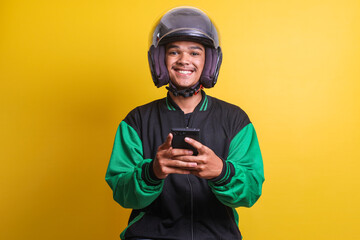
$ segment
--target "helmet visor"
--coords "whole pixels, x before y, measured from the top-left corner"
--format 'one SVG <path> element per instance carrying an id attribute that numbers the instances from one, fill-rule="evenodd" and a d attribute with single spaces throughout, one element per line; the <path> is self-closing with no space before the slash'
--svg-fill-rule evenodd
<path id="1" fill-rule="evenodd" d="M 205 13 L 198 9 L 194 8 L 175 8 L 169 12 L 164 15 L 161 19 L 155 30 L 153 35 L 152 44 L 156 47 L 160 44 L 165 44 L 169 42 L 183 40 L 189 40 L 198 42 L 202 44 L 212 46 L 210 47 L 216 48 L 219 46 L 218 35 L 215 27 L 209 18 Z"/>

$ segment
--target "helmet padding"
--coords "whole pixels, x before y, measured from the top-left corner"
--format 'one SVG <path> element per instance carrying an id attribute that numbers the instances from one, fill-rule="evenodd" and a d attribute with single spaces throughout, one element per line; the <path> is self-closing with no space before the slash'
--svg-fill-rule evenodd
<path id="1" fill-rule="evenodd" d="M 218 73 L 218 71 L 216 71 L 218 66 L 220 66 L 222 59 L 222 55 L 220 47 L 217 49 L 206 47 L 205 50 L 205 62 L 203 71 L 200 78 L 200 82 L 205 88 L 209 88 L 213 87 L 216 83 L 217 79 L 217 77 L 216 73 Z"/>
<path id="2" fill-rule="evenodd" d="M 165 45 L 161 45 L 157 47 L 151 46 L 151 47 L 148 53 L 148 56 L 152 75 L 155 84 L 158 88 L 169 83 L 169 74 L 166 66 L 165 57 L 166 52 L 165 49 Z"/>

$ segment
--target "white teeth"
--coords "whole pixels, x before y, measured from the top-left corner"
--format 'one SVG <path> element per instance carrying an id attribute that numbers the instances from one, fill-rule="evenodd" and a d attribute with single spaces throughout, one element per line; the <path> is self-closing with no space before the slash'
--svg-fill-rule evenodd
<path id="1" fill-rule="evenodd" d="M 192 72 L 190 71 L 180 70 L 177 72 L 184 74 L 190 74 Z"/>

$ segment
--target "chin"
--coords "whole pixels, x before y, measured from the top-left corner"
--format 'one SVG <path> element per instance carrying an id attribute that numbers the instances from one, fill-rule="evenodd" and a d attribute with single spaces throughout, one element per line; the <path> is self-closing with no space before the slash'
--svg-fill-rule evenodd
<path id="1" fill-rule="evenodd" d="M 179 90 L 183 90 L 186 89 L 191 88 L 190 84 L 189 86 L 183 86 L 185 85 L 180 86 L 182 85 L 178 86 L 180 85 L 176 86 Z"/>
<path id="2" fill-rule="evenodd" d="M 172 83 L 180 90 L 191 88 L 191 87 L 196 85 L 197 83 L 198 82 L 192 83 L 184 83 L 184 82 L 181 84 L 179 84 L 175 82 Z"/>

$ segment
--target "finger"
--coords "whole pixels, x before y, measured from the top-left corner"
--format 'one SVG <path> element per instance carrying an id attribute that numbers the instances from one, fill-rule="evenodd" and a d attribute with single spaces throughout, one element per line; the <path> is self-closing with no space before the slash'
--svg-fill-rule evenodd
<path id="1" fill-rule="evenodd" d="M 173 148 L 171 151 L 171 156 L 174 157 L 181 156 L 186 155 L 184 156 L 191 155 L 194 153 L 190 150 L 186 149 L 177 149 Z"/>
<path id="2" fill-rule="evenodd" d="M 190 174 L 191 172 L 191 170 L 184 169 L 180 168 L 171 168 L 173 169 L 169 170 L 171 174 Z"/>
<path id="3" fill-rule="evenodd" d="M 187 156 L 177 156 L 172 159 L 175 160 L 185 162 L 192 162 L 198 164 L 204 163 L 203 162 L 203 160 L 196 156 L 189 155 Z"/>
<path id="4" fill-rule="evenodd" d="M 190 162 L 175 160 L 170 160 L 172 161 L 168 162 L 167 167 L 175 168 L 186 169 L 193 169 L 197 167 L 198 165 L 198 164 L 194 162 Z"/>
<path id="5" fill-rule="evenodd" d="M 161 144 L 159 148 L 162 149 L 168 149 L 171 147 L 171 143 L 173 138 L 173 135 L 170 133 L 169 133 L 164 143 L 162 145 Z"/>
<path id="6" fill-rule="evenodd" d="M 185 142 L 187 142 L 188 143 L 199 151 L 201 148 L 205 147 L 204 145 L 197 141 L 191 138 L 187 137 L 185 137 Z"/>

